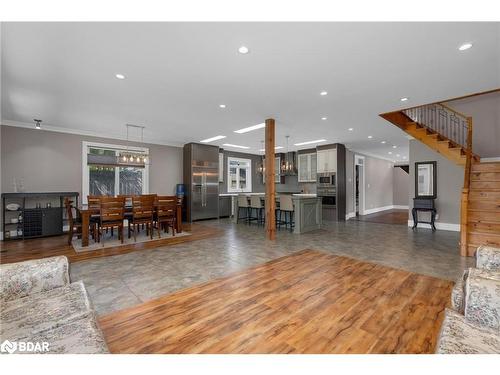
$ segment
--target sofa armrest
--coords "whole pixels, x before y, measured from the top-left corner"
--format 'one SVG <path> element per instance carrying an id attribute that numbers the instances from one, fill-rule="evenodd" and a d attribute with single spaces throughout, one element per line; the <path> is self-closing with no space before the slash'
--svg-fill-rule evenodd
<path id="1" fill-rule="evenodd" d="M 477 248 L 476 253 L 476 267 L 478 268 L 490 270 L 495 271 L 500 271 L 500 248 L 490 246 L 482 245 Z"/>
<path id="2" fill-rule="evenodd" d="M 500 333 L 500 271 L 489 271 L 478 269 L 470 269 L 465 284 L 464 314 L 467 320 L 483 326 L 492 328 Z"/>
<path id="3" fill-rule="evenodd" d="M 31 294 L 43 292 L 49 290 L 66 285 L 70 282 L 69 273 L 69 266 L 67 258 L 63 256 L 54 257 L 9 264 L 0 265 L 0 301 L 7 301 L 25 297 Z"/>

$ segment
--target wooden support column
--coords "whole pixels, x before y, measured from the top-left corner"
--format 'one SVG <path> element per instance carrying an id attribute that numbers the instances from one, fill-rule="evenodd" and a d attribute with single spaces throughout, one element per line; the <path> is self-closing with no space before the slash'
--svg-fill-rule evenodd
<path id="1" fill-rule="evenodd" d="M 265 119 L 265 179 L 266 183 L 265 190 L 265 201 L 266 235 L 269 240 L 275 240 L 276 230 L 276 224 L 275 209 L 276 205 L 275 184 L 275 172 L 274 168 L 275 152 L 275 119 Z"/>

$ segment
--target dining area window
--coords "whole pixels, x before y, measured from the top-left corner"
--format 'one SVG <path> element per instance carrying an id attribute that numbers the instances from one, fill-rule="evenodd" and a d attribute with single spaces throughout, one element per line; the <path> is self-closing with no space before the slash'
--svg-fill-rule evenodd
<path id="1" fill-rule="evenodd" d="M 82 161 L 82 196 L 85 200 L 86 195 L 100 195 L 104 196 L 127 195 L 149 194 L 148 180 L 149 164 L 145 162 L 146 158 L 140 155 L 148 155 L 148 149 L 144 148 L 83 142 Z"/>
<path id="2" fill-rule="evenodd" d="M 229 157 L 228 160 L 228 171 L 227 188 L 228 192 L 252 192 L 252 182 L 251 178 L 252 174 L 251 167 L 252 167 L 250 159 L 245 159 Z"/>

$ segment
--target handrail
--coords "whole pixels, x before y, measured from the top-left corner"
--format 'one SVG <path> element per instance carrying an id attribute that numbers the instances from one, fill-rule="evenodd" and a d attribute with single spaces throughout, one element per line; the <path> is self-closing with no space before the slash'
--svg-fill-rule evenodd
<path id="1" fill-rule="evenodd" d="M 466 149 L 467 145 L 468 125 L 466 116 L 440 103 L 436 103 L 427 105 L 416 107 L 401 111 L 413 121 L 433 131 L 438 133 Z"/>
<path id="2" fill-rule="evenodd" d="M 454 109 L 443 103 L 436 103 L 443 107 L 449 111 L 450 111 L 456 114 L 457 115 L 462 117 L 466 119 L 468 118 L 468 116 Z"/>
<path id="3" fill-rule="evenodd" d="M 460 251 L 462 256 L 468 256 L 468 208 L 470 185 L 471 174 L 472 166 L 472 140 L 473 128 L 472 117 L 467 117 L 467 131 L 466 154 L 466 161 L 464 173 L 464 184 L 462 192 L 461 201 L 461 208 L 460 229 L 461 227 Z"/>

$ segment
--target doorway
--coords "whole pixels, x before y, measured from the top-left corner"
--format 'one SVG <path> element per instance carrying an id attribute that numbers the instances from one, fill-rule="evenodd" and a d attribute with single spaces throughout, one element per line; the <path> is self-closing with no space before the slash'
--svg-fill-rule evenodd
<path id="1" fill-rule="evenodd" d="M 355 212 L 355 216 L 364 215 L 365 207 L 365 198 L 364 175 L 364 165 L 365 157 L 360 155 L 355 155 L 354 187 L 353 211 Z"/>

